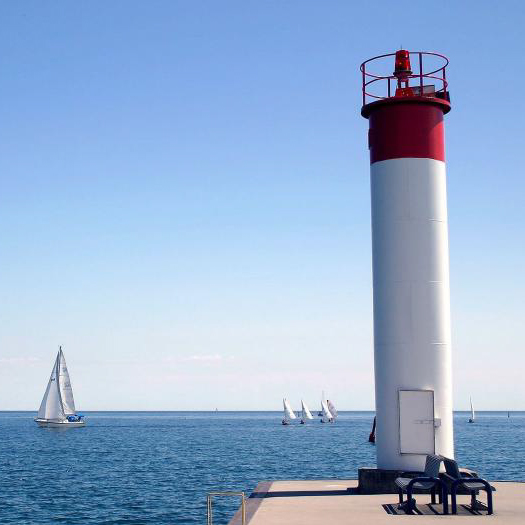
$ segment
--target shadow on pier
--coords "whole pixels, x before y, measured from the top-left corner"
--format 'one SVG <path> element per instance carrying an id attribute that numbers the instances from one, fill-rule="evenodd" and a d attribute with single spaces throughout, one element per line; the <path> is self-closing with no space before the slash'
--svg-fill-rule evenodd
<path id="1" fill-rule="evenodd" d="M 357 489 L 354 487 L 342 490 L 308 490 L 286 491 L 276 491 L 268 492 L 264 491 L 252 493 L 248 499 L 282 498 L 295 497 L 318 496 L 345 496 L 358 494 Z"/>

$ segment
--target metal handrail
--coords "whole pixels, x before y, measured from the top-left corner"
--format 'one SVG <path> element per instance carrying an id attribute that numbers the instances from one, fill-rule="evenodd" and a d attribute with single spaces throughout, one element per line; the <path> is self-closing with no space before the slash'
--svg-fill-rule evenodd
<path id="1" fill-rule="evenodd" d="M 213 525 L 212 522 L 213 517 L 212 512 L 212 498 L 215 496 L 236 496 L 241 497 L 241 521 L 242 525 L 245 525 L 246 521 L 246 515 L 245 494 L 244 492 L 225 491 L 221 492 L 212 492 L 208 493 L 207 498 L 207 525 Z"/>
<path id="2" fill-rule="evenodd" d="M 438 72 L 447 67 L 449 63 L 449 59 L 444 55 L 435 52 L 421 51 L 410 51 L 409 54 L 425 55 L 429 55 L 439 57 L 445 61 L 444 65 L 436 69 L 427 73 L 431 75 Z M 377 78 L 386 78 L 383 76 L 377 76 L 371 73 L 365 71 L 367 63 L 383 58 L 388 57 L 395 57 L 396 53 L 391 53 L 377 56 L 369 59 L 363 62 L 360 66 L 360 71 L 365 72 L 365 75 Z"/>
<path id="3" fill-rule="evenodd" d="M 405 78 L 410 79 L 416 78 L 422 81 L 423 78 L 427 78 L 436 80 L 442 83 L 444 86 L 436 90 L 436 92 L 447 92 L 448 82 L 443 78 L 428 74 L 423 75 L 409 75 Z M 380 80 L 388 80 L 390 84 L 390 80 L 398 80 L 393 76 L 384 76 L 386 77 L 374 78 L 365 83 L 364 86 L 365 87 L 371 84 Z M 376 95 L 365 91 L 365 95 L 372 98 L 379 99 L 384 99 L 390 97 L 390 85 L 387 93 L 389 93 L 387 97 Z M 421 83 L 419 84 L 421 87 Z"/>
<path id="4" fill-rule="evenodd" d="M 419 79 L 418 85 L 423 89 L 423 80 L 427 78 L 436 80 L 442 83 L 442 87 L 436 90 L 437 93 L 441 92 L 446 95 L 448 88 L 448 83 L 446 79 L 446 71 L 449 61 L 447 57 L 436 52 L 412 51 L 409 55 L 417 55 L 419 64 L 419 74 L 406 75 L 406 79 Z M 388 75 L 379 75 L 367 71 L 367 65 L 371 62 L 389 57 L 395 57 L 396 53 L 389 53 L 371 58 L 363 62 L 360 66 L 360 70 L 362 74 L 362 90 L 363 106 L 367 104 L 366 97 L 382 100 L 391 97 L 391 80 L 397 80 L 396 76 Z M 423 55 L 428 55 L 439 58 L 443 60 L 443 65 L 436 69 L 426 72 L 423 71 Z M 366 87 L 380 80 L 387 81 L 387 96 L 382 96 L 368 92 Z M 441 76 L 436 76 L 437 73 Z"/>

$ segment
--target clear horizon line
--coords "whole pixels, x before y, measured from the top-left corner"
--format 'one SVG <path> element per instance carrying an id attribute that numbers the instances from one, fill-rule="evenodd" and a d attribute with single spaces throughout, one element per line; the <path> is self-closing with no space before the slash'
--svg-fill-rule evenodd
<path id="1" fill-rule="evenodd" d="M 76 411 L 80 413 L 89 412 L 140 412 L 144 413 L 153 412 L 164 412 L 168 413 L 173 412 L 191 413 L 200 412 L 256 412 L 272 412 L 281 413 L 283 409 L 222 409 L 218 410 L 214 409 L 197 409 L 193 410 L 189 409 L 108 409 L 87 409 Z M 483 409 L 476 409 L 476 414 L 483 412 L 511 412 L 525 412 L 525 409 L 514 409 L 510 410 L 506 409 L 491 409 L 487 410 Z M 38 409 L 0 409 L 0 413 L 5 412 L 24 412 L 31 413 L 38 412 Z M 338 412 L 375 412 L 375 409 L 338 409 Z M 453 409 L 453 412 L 470 412 L 469 408 L 463 409 Z"/>

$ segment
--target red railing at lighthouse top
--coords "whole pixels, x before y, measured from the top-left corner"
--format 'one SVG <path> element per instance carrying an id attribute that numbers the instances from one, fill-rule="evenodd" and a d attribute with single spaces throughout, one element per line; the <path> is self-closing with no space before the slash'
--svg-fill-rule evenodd
<path id="1" fill-rule="evenodd" d="M 418 72 L 406 71 L 401 74 L 397 72 L 387 75 L 370 72 L 376 68 L 393 67 L 397 53 L 390 53 L 374 57 L 363 62 L 360 67 L 362 74 L 362 94 L 363 106 L 378 100 L 384 100 L 389 98 L 414 97 L 436 98 L 449 102 L 448 85 L 446 78 L 446 68 L 449 62 L 447 57 L 439 53 L 418 51 L 414 52 L 404 51 L 405 55 L 411 59 L 417 58 L 417 66 Z M 435 63 L 429 72 L 424 72 L 424 58 Z"/>

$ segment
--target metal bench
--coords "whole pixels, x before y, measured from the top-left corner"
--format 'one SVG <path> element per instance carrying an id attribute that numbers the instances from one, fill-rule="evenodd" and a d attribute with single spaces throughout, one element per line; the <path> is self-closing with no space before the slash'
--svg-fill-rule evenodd
<path id="1" fill-rule="evenodd" d="M 395 483 L 398 488 L 399 498 L 399 508 L 403 510 L 408 514 L 413 514 L 415 509 L 415 500 L 413 497 L 414 490 L 423 491 L 430 491 L 432 504 L 436 504 L 436 488 L 440 487 L 439 498 L 443 505 L 443 514 L 448 514 L 448 493 L 446 483 L 439 478 L 439 472 L 442 460 L 442 457 L 437 455 L 427 455 L 425 465 L 425 471 L 422 475 L 414 478 L 404 477 L 403 476 L 396 478 Z M 403 495 L 406 491 L 407 497 L 407 501 L 403 502 Z"/>
<path id="2" fill-rule="evenodd" d="M 487 514 L 493 514 L 493 501 L 492 492 L 497 490 L 484 479 L 470 475 L 461 472 L 456 461 L 450 458 L 442 457 L 445 467 L 446 472 L 440 475 L 450 484 L 452 514 L 457 514 L 457 499 L 458 489 L 463 488 L 467 490 L 471 497 L 471 510 L 486 510 L 480 507 L 476 497 L 480 490 L 484 490 L 487 494 Z"/>

